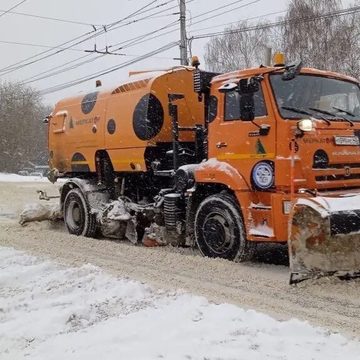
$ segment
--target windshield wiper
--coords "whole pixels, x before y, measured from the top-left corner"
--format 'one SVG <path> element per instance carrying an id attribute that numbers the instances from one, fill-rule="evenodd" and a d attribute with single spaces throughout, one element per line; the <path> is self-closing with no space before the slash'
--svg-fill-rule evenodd
<path id="1" fill-rule="evenodd" d="M 336 107 L 333 106 L 333 110 L 334 109 L 338 111 L 346 114 L 352 117 L 354 117 L 356 116 L 352 113 L 346 110 Z"/>
<path id="2" fill-rule="evenodd" d="M 282 106 L 281 107 L 282 109 L 291 111 L 295 113 L 304 114 L 304 115 L 313 116 L 310 112 L 308 112 L 305 110 L 294 107 Z"/>
<path id="3" fill-rule="evenodd" d="M 350 124 L 352 126 L 354 126 L 354 123 L 350 120 L 344 117 L 343 116 L 339 117 L 335 114 L 333 113 L 322 109 L 314 108 L 311 107 L 310 110 L 316 111 L 323 114 L 327 115 L 344 120 Z"/>
<path id="4" fill-rule="evenodd" d="M 328 126 L 332 125 L 331 124 L 330 120 L 329 120 L 323 116 L 318 115 L 320 119 L 321 118 L 324 122 L 325 121 Z M 319 113 L 325 113 L 323 112 L 318 110 L 320 109 L 315 108 L 310 108 L 308 109 L 316 112 Z"/>
<path id="5" fill-rule="evenodd" d="M 287 110 L 292 111 L 296 113 L 307 115 L 313 117 L 315 115 L 305 110 L 293 107 L 282 106 L 281 108 Z M 331 125 L 331 122 L 329 120 L 322 116 L 320 116 L 318 117 L 323 120 L 328 124 L 326 125 Z M 314 110 L 312 109 L 310 108 L 310 110 Z"/>

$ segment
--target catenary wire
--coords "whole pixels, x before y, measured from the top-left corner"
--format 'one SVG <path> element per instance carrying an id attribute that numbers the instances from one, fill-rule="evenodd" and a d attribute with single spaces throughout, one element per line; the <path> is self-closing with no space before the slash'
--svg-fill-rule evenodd
<path id="1" fill-rule="evenodd" d="M 140 35 L 132 39 L 130 39 L 124 42 L 109 46 L 109 50 L 110 49 L 121 44 L 123 45 L 112 51 L 117 51 L 122 50 L 128 47 L 134 46 L 145 42 L 165 35 L 177 31 L 177 29 L 166 32 L 152 37 L 148 39 L 144 39 L 144 38 L 156 33 L 163 29 L 161 28 L 156 30 L 149 33 Z M 56 71 L 45 76 L 40 76 L 45 74 L 43 73 L 39 74 L 23 81 L 25 84 L 32 83 L 38 81 L 61 74 L 61 73 L 72 70 L 78 67 L 102 58 L 105 55 L 101 55 L 93 59 L 88 60 L 59 71 Z M 224 7 L 219 7 L 198 15 L 193 18 L 198 18 L 200 17 L 224 8 Z M 241 5 L 235 8 L 236 9 L 244 7 L 252 4 L 261 0 L 257 0 Z M 165 26 L 164 29 L 176 25 L 178 22 L 178 20 L 172 24 L 171 23 Z M 208 18 L 197 21 L 193 24 L 197 24 L 208 20 Z M 238 1 L 224 5 L 227 7 L 238 3 Z M 230 11 L 232 11 L 235 9 L 231 9 L 226 11 L 219 14 L 218 15 L 219 16 Z M 188 1 L 191 2 L 195 0 Z M 74 61 L 69 62 L 73 63 Z M 217 15 L 211 17 L 212 18 Z"/>
<path id="2" fill-rule="evenodd" d="M 64 19 L 53 17 L 44 16 L 33 14 L 26 13 L 22 12 L 8 11 L 7 13 L 9 14 L 21 16 L 34 18 L 39 19 L 48 20 L 58 22 L 73 24 L 88 26 L 104 26 L 101 24 L 93 24 L 85 22 L 78 21 L 72 20 Z M 7 12 L 4 10 L 0 9 L 0 13 L 2 13 Z"/>
<path id="3" fill-rule="evenodd" d="M 25 59 L 1 69 L 0 68 L 0 72 L 3 76 L 7 74 L 32 64 L 58 54 L 72 47 L 80 44 L 99 35 L 112 30 L 114 26 L 130 18 L 144 12 L 140 12 L 158 0 L 154 0 L 149 3 L 118 21 L 112 23 L 108 25 L 108 30 L 101 29 L 103 30 L 96 29 L 90 32 L 81 35 L 54 47 L 55 49 L 70 44 L 72 45 L 66 47 L 63 49 L 55 51 L 54 53 L 48 54 L 49 52 L 53 49 L 46 50 L 40 53 Z M 42 58 L 36 59 L 36 58 L 47 53 Z M 79 41 L 74 44 L 70 43 L 79 40 Z M 87 38 L 81 40 L 80 39 L 84 37 L 87 36 Z M 175 0 L 171 0 L 166 3 L 168 3 Z M 29 61 L 27 60 L 35 59 L 35 60 Z"/>
<path id="4" fill-rule="evenodd" d="M 91 59 L 90 58 L 93 54 L 88 54 L 84 56 L 80 58 L 81 59 L 83 59 L 88 58 L 88 59 L 83 61 L 79 63 L 66 68 L 60 70 L 51 72 L 47 71 L 44 72 L 31 77 L 24 80 L 23 83 L 26 84 L 31 83 L 55 76 L 60 74 L 74 69 L 78 67 L 102 58 L 107 54 L 100 54 L 96 57 Z M 171 24 L 165 25 L 165 26 L 153 31 L 154 32 L 149 33 L 150 35 L 157 32 L 158 31 L 165 29 L 170 26 L 174 23 L 169 23 Z M 79 58 L 76 59 L 65 64 L 67 64 L 68 65 L 75 62 L 75 61 L 79 60 Z M 58 68 L 63 68 L 63 64 L 57 67 Z M 140 36 L 142 37 L 141 38 L 148 35 L 144 34 Z M 53 68 L 52 70 L 56 70 L 56 68 Z"/>
<path id="5" fill-rule="evenodd" d="M 70 61 L 52 68 L 35 75 L 32 76 L 24 80 L 23 79 L 23 83 L 34 82 L 31 80 L 36 79 L 40 76 L 63 67 L 64 67 L 77 61 L 85 58 L 89 58 L 92 54 L 87 54 L 83 56 Z M 147 17 L 139 19 L 137 20 L 141 20 L 147 18 L 152 18 L 153 16 L 154 15 L 165 12 L 169 10 L 177 7 L 178 6 L 173 6 L 173 7 L 165 9 L 162 10 L 156 13 L 151 14 Z M 94 59 L 90 59 L 86 61 L 79 63 L 79 66 L 83 65 L 87 63 L 88 62 L 92 62 L 95 60 L 102 58 L 104 56 L 99 56 Z M 146 37 L 154 33 L 155 32 L 151 32 L 149 33 L 140 35 L 130 40 L 138 39 Z M 162 6 L 177 0 L 172 0 L 165 3 L 159 5 L 156 7 L 158 7 Z M 116 45 L 122 44 L 126 44 L 129 40 L 125 41 L 117 44 Z M 49 77 L 59 74 L 57 72 L 53 74 L 49 74 Z M 155 31 L 159 31 L 168 27 L 169 26 L 164 26 L 166 27 L 158 29 Z M 75 65 L 73 66 L 75 67 L 71 67 L 70 70 L 74 68 L 79 67 Z M 195 0 L 189 0 L 187 4 L 192 2 Z M 113 47 L 114 46 L 108 46 L 109 49 Z M 40 80 L 44 78 L 45 77 L 40 77 L 42 78 L 37 80 Z M 178 22 L 178 20 L 173 23 L 174 24 Z M 176 15 L 176 13 L 172 14 L 170 15 Z M 125 47 L 131 47 L 129 46 L 131 45 L 127 46 Z M 130 23 L 125 24 L 126 25 Z"/>
<path id="6" fill-rule="evenodd" d="M 175 42 L 172 42 L 166 45 L 138 57 L 134 59 L 120 64 L 89 75 L 76 79 L 72 81 L 57 85 L 40 91 L 40 95 L 44 95 L 59 91 L 72 86 L 77 85 L 82 83 L 96 78 L 100 76 L 103 76 L 118 70 L 125 67 L 146 59 L 152 56 L 168 50 L 174 47 L 179 45 L 179 41 Z"/>
<path id="7" fill-rule="evenodd" d="M 3 44 L 15 45 L 24 46 L 35 47 L 52 49 L 56 48 L 60 49 L 64 49 L 60 47 L 56 47 L 42 44 L 29 43 L 10 41 L 0 40 L 0 43 Z M 71 48 L 70 51 L 83 52 L 85 51 L 82 49 L 75 48 Z"/>
<path id="8" fill-rule="evenodd" d="M 234 29 L 222 31 L 196 35 L 192 36 L 192 39 L 196 39 L 207 38 L 221 35 L 230 34 L 234 33 L 247 32 L 258 29 L 266 29 L 286 25 L 292 23 L 305 23 L 315 21 L 321 19 L 326 19 L 333 18 L 341 16 L 354 14 L 360 12 L 360 6 L 353 7 L 324 14 L 318 15 L 311 17 L 307 17 L 291 19 L 287 19 L 261 25 L 255 25 L 242 29 Z"/>
<path id="9" fill-rule="evenodd" d="M 309 18 L 293 19 L 283 21 L 279 21 L 275 23 L 268 24 L 263 26 L 263 28 L 267 28 L 275 26 L 279 26 L 292 21 L 305 22 L 313 21 L 318 19 L 321 18 L 326 18 L 339 16 L 351 14 L 360 11 L 360 7 L 353 7 L 347 9 L 333 12 L 314 17 Z M 250 31 L 259 28 L 259 26 L 253 26 L 245 29 L 241 29 L 241 31 Z M 65 84 L 60 84 L 59 86 L 64 86 L 68 87 L 74 85 L 71 83 L 67 83 Z M 228 31 L 226 32 L 222 31 L 224 32 L 219 32 L 215 33 L 217 35 L 225 33 L 230 33 L 235 32 L 237 31 Z M 200 36 L 205 37 L 214 36 L 214 34 L 214 33 L 210 33 L 212 34 L 203 34 Z M 94 75 L 95 77 L 100 76 L 103 74 L 101 73 Z M 82 80 L 81 82 L 88 81 L 86 80 Z M 116 69 L 115 69 L 111 71 L 116 71 Z M 56 86 L 53 88 L 56 89 Z M 61 89 L 64 87 L 61 87 L 60 91 Z M 239 29 L 238 32 L 240 31 Z M 128 65 L 123 65 L 126 66 Z"/>
<path id="10" fill-rule="evenodd" d="M 9 13 L 14 9 L 18 7 L 27 1 L 28 0 L 23 0 L 19 2 L 7 10 L 5 10 L 1 15 L 0 13 L 0 18 L 5 15 Z"/>

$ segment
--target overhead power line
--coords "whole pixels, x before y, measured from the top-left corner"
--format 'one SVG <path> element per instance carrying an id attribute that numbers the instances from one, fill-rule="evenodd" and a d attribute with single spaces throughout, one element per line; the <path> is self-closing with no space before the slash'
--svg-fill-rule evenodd
<path id="1" fill-rule="evenodd" d="M 313 21 L 319 19 L 340 16 L 355 13 L 360 11 L 360 6 L 341 10 L 340 10 L 325 14 L 314 17 L 308 18 L 292 19 L 280 21 L 262 26 L 254 26 L 239 30 L 232 30 L 214 33 L 217 34 L 232 33 L 234 32 L 249 31 L 260 28 L 269 28 L 274 26 L 278 26 L 292 22 L 308 22 Z M 50 90 L 50 92 L 58 91 L 78 84 L 95 78 L 109 73 L 117 70 L 126 66 L 130 65 L 135 62 L 140 61 L 135 59 L 135 60 L 121 64 L 119 67 L 111 68 L 104 71 L 85 78 L 79 79 L 74 82 L 70 83 L 61 84 L 52 88 L 46 89 L 41 94 L 48 94 Z M 203 34 L 202 37 L 208 37 L 210 34 Z M 170 47 L 177 46 L 178 43 L 175 43 Z M 213 33 L 210 35 L 214 37 Z M 198 36 L 193 38 L 199 38 Z M 149 54 L 143 55 L 145 56 Z"/>
<path id="2" fill-rule="evenodd" d="M 278 15 L 283 14 L 287 12 L 286 10 L 281 10 L 283 11 L 272 12 L 261 15 L 250 17 L 243 19 L 242 19 L 235 21 L 229 23 L 229 22 L 216 25 L 209 26 L 204 28 L 196 29 L 191 30 L 193 31 L 201 31 L 215 28 L 220 27 L 228 26 L 234 24 L 238 24 L 239 22 L 253 20 L 262 18 L 274 15 Z"/>
<path id="3" fill-rule="evenodd" d="M 174 47 L 179 45 L 179 42 L 173 42 L 154 50 L 150 52 L 140 56 L 134 59 L 120 64 L 89 75 L 76 79 L 72 81 L 57 85 L 40 91 L 40 95 L 44 95 L 59 91 L 82 83 L 91 80 L 98 78 L 98 77 L 106 75 L 133 64 L 146 59 L 160 53 L 168 50 Z"/>
<path id="4" fill-rule="evenodd" d="M 10 41 L 0 40 L 0 44 L 4 44 L 15 45 L 24 46 L 35 47 L 51 49 L 65 49 L 61 47 L 56 47 L 47 45 L 31 43 L 27 43 Z M 82 49 L 75 48 L 71 48 L 70 51 L 83 52 L 85 51 Z"/>
<path id="5" fill-rule="evenodd" d="M 49 78 L 74 69 L 99 59 L 103 58 L 104 55 L 97 56 L 96 58 L 90 59 L 90 53 L 84 56 L 61 65 L 55 67 L 41 73 L 33 76 L 24 80 L 25 84 L 31 83 Z M 119 43 L 114 44 L 108 47 L 114 52 L 126 49 L 127 48 L 138 45 L 143 43 L 166 35 L 178 31 L 177 29 L 172 30 L 157 34 L 161 31 L 175 26 L 178 24 L 179 20 L 178 20 L 163 27 L 147 33 L 135 37 Z M 219 10 L 225 8 L 224 7 L 218 7 L 204 13 L 199 14 L 194 18 L 199 18 L 208 14 Z M 255 1 L 235 7 L 237 9 L 250 5 Z M 235 1 L 224 6 L 227 7 L 231 5 L 238 4 L 239 1 Z M 208 18 L 202 19 L 193 24 L 197 24 L 208 20 Z M 88 60 L 82 61 L 77 64 L 74 64 L 77 60 L 83 60 L 88 57 Z M 64 67 L 71 64 L 73 64 L 65 69 Z M 221 16 L 224 12 L 217 15 Z M 188 3 L 195 0 L 191 0 L 186 3 Z M 231 9 L 227 11 L 233 11 L 234 9 Z M 148 37 L 152 35 L 155 36 Z M 212 17 L 216 17 L 216 15 Z M 62 68 L 62 70 L 58 70 Z"/>
<path id="6" fill-rule="evenodd" d="M 140 39 L 131 43 L 126 45 L 126 47 L 133 46 L 135 46 L 151 40 L 156 39 L 175 32 L 179 30 L 175 29 L 154 36 L 147 39 Z M 254 1 L 244 4 L 226 11 L 219 14 L 216 14 L 210 17 L 203 19 L 199 20 L 196 22 L 191 25 L 193 25 L 204 22 L 208 20 L 224 14 L 235 10 L 241 8 L 248 6 L 256 2 L 261 1 L 259 0 L 254 0 Z M 192 19 L 197 18 L 213 12 L 217 11 L 222 8 L 217 8 L 210 11 L 200 14 Z M 118 51 L 124 49 L 125 45 L 120 47 L 115 49 L 114 51 Z M 239 0 L 241 1 L 236 1 L 235 3 L 231 3 L 233 6 L 233 4 L 238 3 L 243 1 L 245 0 Z M 114 47 L 118 45 L 119 44 L 115 44 L 111 46 Z"/>
<path id="7" fill-rule="evenodd" d="M 107 54 L 101 54 L 98 56 L 91 58 L 92 54 L 88 54 L 81 57 L 63 64 L 51 69 L 40 73 L 24 80 L 23 83 L 26 84 L 52 77 L 61 74 L 97 60 L 102 58 Z M 131 46 L 127 46 L 128 42 L 134 39 L 144 38 L 173 25 L 174 22 L 171 23 L 144 35 L 143 34 L 132 39 L 127 40 L 118 44 L 123 44 L 121 50 Z M 77 61 L 79 60 L 83 60 L 77 64 L 73 64 L 73 63 Z M 117 52 L 121 48 L 112 50 Z M 66 67 L 64 66 L 72 64 L 73 65 Z M 176 23 L 179 21 L 177 19 Z"/>
<path id="8" fill-rule="evenodd" d="M 318 15 L 311 17 L 307 17 L 290 19 L 282 20 L 271 23 L 260 25 L 255 25 L 240 29 L 233 29 L 222 31 L 203 34 L 194 35 L 191 39 L 199 39 L 213 37 L 222 35 L 252 31 L 258 29 L 266 29 L 285 25 L 293 23 L 305 23 L 315 21 L 320 19 L 324 19 L 337 17 L 341 16 L 354 14 L 360 12 L 360 6 L 353 7 L 324 14 Z"/>
<path id="9" fill-rule="evenodd" d="M 85 36 L 91 36 L 95 31 L 91 31 L 81 35 L 69 41 L 65 42 L 53 47 L 52 49 L 46 50 L 38 54 L 29 57 L 25 59 L 13 64 L 0 69 L 0 75 L 5 75 L 12 72 L 20 69 L 50 57 L 58 54 L 72 47 L 77 45 L 82 42 L 88 40 L 86 39 L 78 42 L 69 46 L 65 46 L 77 40 L 81 39 Z M 61 50 L 58 50 L 53 53 L 50 52 L 55 49 L 58 49 L 61 48 Z M 40 59 L 39 56 L 43 56 Z"/>
<path id="10" fill-rule="evenodd" d="M 203 13 L 197 15 L 192 17 L 192 20 L 196 19 L 196 18 L 204 16 L 211 13 L 216 12 L 216 11 L 221 10 L 244 1 L 245 0 L 237 0 L 227 4 L 223 4 L 220 6 L 216 8 Z M 259 1 L 261 0 L 256 0 Z M 232 10 L 234 10 L 233 8 Z"/>
<path id="11" fill-rule="evenodd" d="M 61 53 L 64 51 L 68 50 L 72 47 L 80 44 L 90 39 L 100 35 L 106 32 L 103 30 L 97 33 L 96 34 L 96 30 L 91 32 L 84 34 L 76 38 L 56 46 L 39 54 L 32 56 L 17 63 L 8 66 L 4 68 L 0 69 L 0 75 L 5 75 L 23 68 L 23 67 L 31 65 L 40 61 Z M 129 15 L 125 18 L 119 21 L 112 23 L 108 26 L 109 31 L 114 30 L 120 27 L 120 26 L 112 27 L 133 16 L 142 14 L 152 10 L 166 5 L 177 0 L 169 0 L 169 1 L 159 4 L 153 8 L 147 9 L 154 1 L 151 2 L 135 12 Z M 209 13 L 214 12 L 222 8 L 227 7 L 234 4 L 240 2 L 238 1 L 213 9 L 202 14 L 197 15 L 196 18 L 203 16 Z M 146 17 L 139 19 L 135 19 L 134 21 L 121 25 L 125 26 L 129 24 L 140 20 L 145 19 L 176 7 L 175 5 L 174 7 L 165 9 L 161 11 L 151 14 Z M 127 44 L 127 47 L 139 44 L 148 40 L 138 38 L 138 42 L 134 42 L 133 44 Z M 155 37 L 147 39 L 151 40 L 157 37 L 163 36 L 172 32 L 167 32 Z M 48 53 L 55 49 L 59 49 L 53 53 Z M 108 47 L 111 48 L 119 45 L 116 44 Z M 190 0 L 186 2 L 189 3 L 193 2 L 195 0 Z M 74 40 L 79 40 L 77 43 L 73 44 Z M 81 38 L 87 35 L 89 36 L 84 39 Z M 32 60 L 25 63 L 23 63 L 27 60 Z M 41 55 L 45 55 L 39 58 L 37 58 Z M 118 49 L 113 51 L 121 50 L 121 48 Z M 72 45 L 65 46 L 69 44 Z M 176 25 L 176 22 L 173 23 Z M 202 21 L 196 22 L 198 23 Z"/>
<path id="12" fill-rule="evenodd" d="M 275 22 L 268 24 L 250 26 L 244 29 L 238 29 L 195 35 L 192 39 L 202 38 L 222 35 L 226 33 L 232 33 L 248 31 L 261 28 L 267 28 L 279 26 L 292 22 L 307 22 L 314 21 L 318 19 L 341 16 L 356 13 L 360 11 L 360 6 L 350 8 L 316 16 L 310 18 L 290 19 Z M 72 82 L 65 83 L 43 90 L 43 94 L 46 94 L 64 89 L 92 79 L 117 70 L 149 57 L 152 57 L 151 53 L 136 57 L 136 59 L 120 64 L 119 68 L 113 67 L 91 75 L 87 77 L 78 79 Z M 134 46 L 143 42 L 154 39 L 176 31 L 177 29 L 158 34 L 155 33 L 160 32 L 160 28 L 152 32 L 138 36 L 121 43 L 123 45 L 114 51 L 123 49 L 127 47 Z M 81 63 L 75 64 L 68 68 L 64 69 L 52 74 L 52 73 L 47 76 L 29 78 L 34 80 L 29 82 L 37 81 L 52 76 L 71 70 L 82 65 L 98 59 L 105 55 L 102 55 L 93 59 L 86 60 Z M 200 23 L 221 15 L 235 9 L 231 9 L 198 21 L 192 24 L 193 25 Z M 220 8 L 216 8 L 196 16 L 196 18 L 202 17 L 210 13 L 224 8 L 224 5 Z M 78 61 L 80 59 L 76 59 L 65 64 L 59 66 L 56 68 L 60 68 L 71 63 Z M 255 0 L 252 2 L 241 5 L 241 7 L 247 6 L 260 0 Z M 267 16 L 265 15 L 249 18 L 252 19 Z M 278 14 L 282 12 L 276 12 L 274 13 L 269 13 L 268 15 Z M 165 27 L 171 27 L 175 25 L 170 23 Z M 148 38 L 150 34 L 155 34 L 155 36 Z M 167 49 L 160 48 L 160 51 L 166 51 Z M 116 44 L 111 46 L 112 48 L 121 44 Z M 227 5 L 234 5 L 234 2 Z M 177 43 L 170 47 L 175 47 Z M 146 35 L 147 39 L 143 39 Z"/>
<path id="13" fill-rule="evenodd" d="M 192 26 L 205 21 L 210 20 L 216 17 L 226 14 L 235 10 L 237 10 L 256 3 L 260 1 L 261 0 L 254 0 L 252 1 L 247 3 L 230 9 L 222 12 L 218 14 L 216 14 L 206 18 L 199 21 L 195 22 L 192 23 Z M 226 8 L 224 6 L 217 9 L 217 10 Z M 204 13 L 203 15 L 210 13 L 211 12 L 206 12 L 208 13 Z M 197 16 L 195 17 L 193 17 L 193 19 L 197 18 Z M 238 3 L 242 1 L 240 1 L 235 2 Z"/>
<path id="14" fill-rule="evenodd" d="M 123 63 L 118 66 L 107 69 L 89 76 L 77 79 L 71 82 L 61 84 L 42 90 L 41 94 L 47 94 L 67 88 L 107 74 L 111 72 L 116 71 L 122 68 L 130 65 L 134 63 L 145 59 L 153 56 L 159 52 L 165 51 L 173 47 L 178 45 L 178 42 L 174 43 L 171 43 L 166 46 L 156 50 L 155 52 L 152 52 L 136 58 L 136 59 Z M 208 14 L 230 6 L 238 3 L 240 1 L 236 1 L 228 4 L 224 6 L 216 8 L 201 14 L 197 15 L 196 18 L 202 17 Z M 136 43 L 128 42 L 119 49 L 121 49 L 125 47 L 134 45 Z M 256 0 L 255 1 L 239 6 L 242 7 L 247 6 L 260 0 Z M 72 69 L 83 64 L 76 64 L 70 67 Z M 69 69 L 63 69 L 59 71 L 55 73 L 58 74 L 65 71 Z M 197 21 L 196 23 L 206 21 L 210 18 L 208 18 Z M 41 79 L 45 78 L 49 76 L 53 76 L 56 74 L 48 74 L 47 76 L 41 77 Z M 211 17 L 211 18 L 222 15 L 224 12 L 221 13 Z M 41 80 L 38 76 L 34 81 Z M 229 10 L 225 12 L 233 11 L 233 9 L 229 9 Z M 172 26 L 172 23 L 165 27 Z M 82 63 L 87 63 L 93 59 Z M 105 55 L 102 54 L 99 58 Z M 165 35 L 163 32 L 161 36 Z M 158 32 L 158 30 L 152 33 Z M 141 36 L 143 42 L 143 36 Z"/>
<path id="15" fill-rule="evenodd" d="M 5 10 L 1 15 L 0 13 L 0 17 L 1 17 L 7 14 L 13 10 L 14 9 L 26 2 L 28 0 L 23 0 L 21 1 L 7 10 Z"/>
<path id="16" fill-rule="evenodd" d="M 65 23 L 88 26 L 104 26 L 100 24 L 95 24 L 84 22 L 72 20 L 63 19 L 59 18 L 44 16 L 32 14 L 21 12 L 10 11 L 2 10 L 0 8 L 0 13 L 5 13 L 5 12 L 9 14 L 16 15 L 33 18 L 47 20 L 64 23 Z"/>
<path id="17" fill-rule="evenodd" d="M 73 47 L 91 39 L 95 37 L 110 31 L 115 30 L 117 25 L 126 20 L 137 15 L 147 12 L 144 10 L 158 0 L 154 0 L 132 13 L 121 19 L 108 25 L 107 25 L 106 29 L 95 29 L 92 31 L 81 35 L 54 47 L 54 49 L 63 48 L 54 52 L 51 52 L 52 49 L 46 50 L 40 53 L 25 59 L 1 69 L 0 68 L 0 72 L 3 76 L 7 74 L 38 62 L 68 50 Z M 164 3 L 167 4 L 175 0 L 171 0 Z M 161 5 L 157 5 L 153 9 L 158 7 Z M 146 10 L 150 12 L 150 9 Z"/>

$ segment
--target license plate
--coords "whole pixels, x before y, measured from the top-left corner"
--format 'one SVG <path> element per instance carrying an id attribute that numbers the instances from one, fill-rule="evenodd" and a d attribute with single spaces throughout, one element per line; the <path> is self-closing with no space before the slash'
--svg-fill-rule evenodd
<path id="1" fill-rule="evenodd" d="M 336 136 L 334 137 L 335 141 L 335 144 L 338 145 L 344 145 L 353 146 L 360 145 L 360 142 L 358 137 L 356 136 Z"/>

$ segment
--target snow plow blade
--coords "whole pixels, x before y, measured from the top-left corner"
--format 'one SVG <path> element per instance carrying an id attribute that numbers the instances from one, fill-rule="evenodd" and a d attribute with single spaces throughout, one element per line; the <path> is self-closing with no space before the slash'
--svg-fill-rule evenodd
<path id="1" fill-rule="evenodd" d="M 320 196 L 298 199 L 295 203 L 289 220 L 289 237 L 288 242 L 290 266 L 290 285 L 307 279 L 333 275 L 347 278 L 360 276 L 360 194 L 337 197 Z"/>

